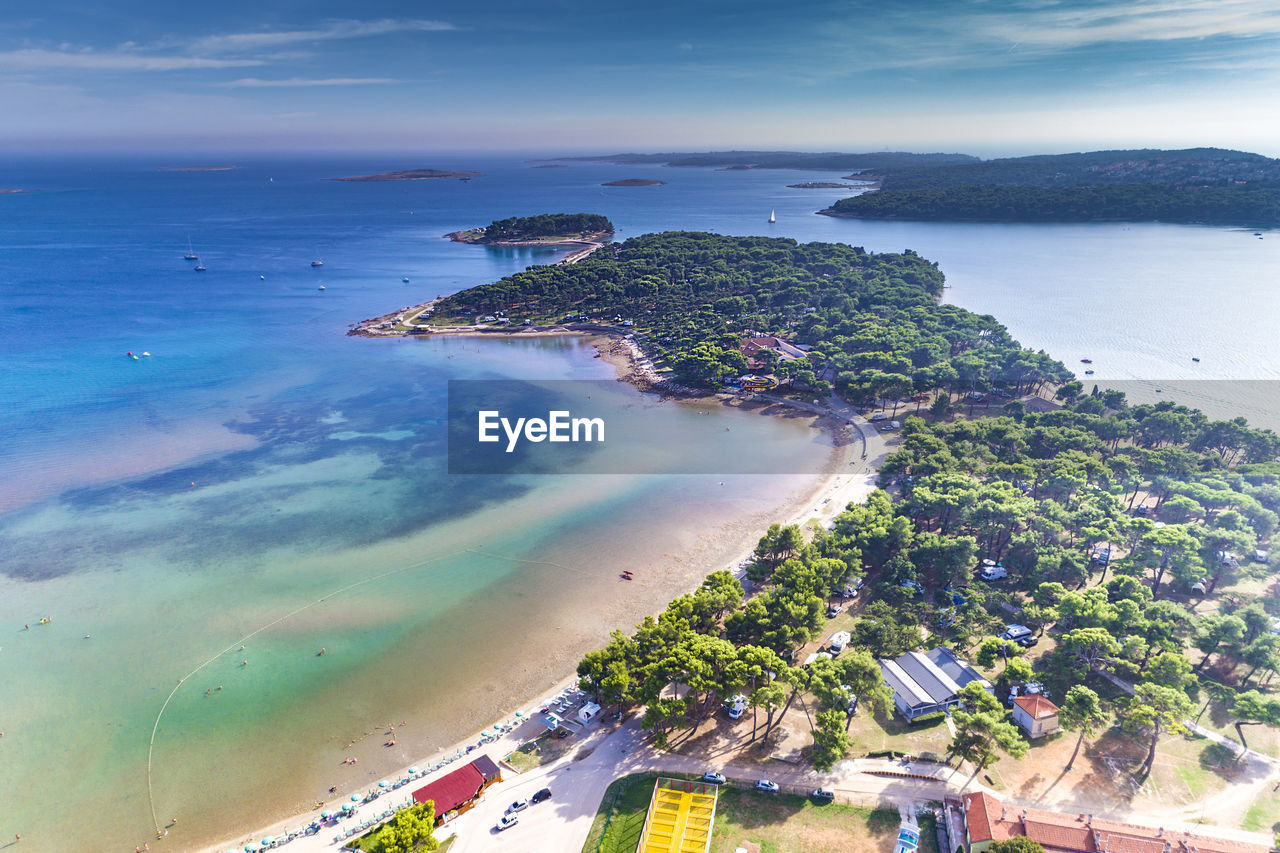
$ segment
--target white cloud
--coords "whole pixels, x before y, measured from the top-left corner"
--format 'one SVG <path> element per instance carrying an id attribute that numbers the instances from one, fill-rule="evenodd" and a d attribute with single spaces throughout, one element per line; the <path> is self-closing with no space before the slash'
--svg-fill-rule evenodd
<path id="1" fill-rule="evenodd" d="M 304 87 L 314 87 L 391 84 L 401 82 L 394 78 L 301 78 L 295 77 L 283 79 L 263 79 L 250 77 L 216 84 L 221 87 L 233 88 Z"/>
<path id="2" fill-rule="evenodd" d="M 453 25 L 443 21 L 415 19 L 379 19 L 367 21 L 347 20 L 334 21 L 322 26 L 308 29 L 265 31 L 214 35 L 196 39 L 187 46 L 197 54 L 243 52 L 292 44 L 347 39 L 403 32 L 420 32 L 447 31 L 456 29 Z"/>
<path id="3" fill-rule="evenodd" d="M 1152 42 L 1219 37 L 1251 38 L 1280 35 L 1280 7 L 1258 3 L 1254 0 L 1131 0 L 1122 4 L 1036 6 L 1022 13 L 978 15 L 968 21 L 993 38 L 1056 49 L 1067 49 L 1102 43 L 1135 42 Z"/>
<path id="4" fill-rule="evenodd" d="M 29 48 L 0 53 L 0 71 L 42 71 L 63 69 L 93 71 L 166 71 L 196 69 L 213 69 L 254 66 L 263 64 L 259 59 L 220 59 L 175 55 L 143 54 L 130 51 L 56 50 Z"/>

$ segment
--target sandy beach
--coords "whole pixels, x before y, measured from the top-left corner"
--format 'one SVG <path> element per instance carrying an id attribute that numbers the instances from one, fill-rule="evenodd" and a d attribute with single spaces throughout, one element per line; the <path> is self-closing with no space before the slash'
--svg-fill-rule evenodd
<path id="1" fill-rule="evenodd" d="M 869 425 L 844 426 L 842 411 L 828 416 L 767 400 L 728 400 L 708 397 L 672 403 L 676 405 L 737 405 L 764 415 L 806 418 L 833 437 L 831 456 L 822 473 L 805 487 L 794 490 L 777 512 L 756 513 L 698 536 L 690 549 L 671 548 L 645 571 L 644 583 L 635 584 L 637 594 L 620 603 L 600 604 L 599 621 L 593 630 L 580 631 L 568 648 L 563 638 L 523 636 L 523 664 L 544 688 L 494 697 L 501 711 L 488 718 L 488 725 L 445 747 L 433 750 L 389 773 L 358 772 L 336 794 L 271 824 L 203 848 L 210 852 L 255 845 L 263 838 L 276 838 L 305 829 L 323 810 L 338 811 L 345 802 L 355 806 L 355 816 L 286 844 L 289 849 L 308 850 L 332 849 L 335 836 L 349 826 L 374 818 L 387 809 L 406 805 L 415 789 L 465 763 L 468 751 L 498 760 L 545 730 L 538 721 L 524 722 L 576 685 L 574 670 L 581 652 L 597 647 L 613 629 L 629 630 L 647 614 L 659 612 L 671 597 L 693 588 L 710 572 L 728 568 L 740 577 L 759 537 L 771 522 L 827 525 L 848 503 L 861 501 L 875 488 L 876 470 L 885 453 L 883 438 Z M 594 342 L 619 369 L 620 379 L 636 368 L 633 351 L 614 346 L 618 339 L 605 335 Z M 376 733 L 370 740 L 373 750 L 377 741 L 426 729 L 431 721 L 410 718 Z M 351 794 L 362 798 L 386 781 L 388 794 L 366 804 L 350 803 Z M 377 754 L 356 749 L 352 756 L 367 755 L 366 767 L 377 761 Z M 495 738 L 482 735 L 498 726 L 512 727 Z M 868 457 L 862 458 L 864 436 L 868 438 Z"/>

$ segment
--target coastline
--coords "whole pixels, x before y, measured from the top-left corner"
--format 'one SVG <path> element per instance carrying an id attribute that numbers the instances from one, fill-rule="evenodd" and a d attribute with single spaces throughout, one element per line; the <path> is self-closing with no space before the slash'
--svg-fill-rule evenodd
<path id="1" fill-rule="evenodd" d="M 371 775 L 363 782 L 307 809 L 248 832 L 194 848 L 209 853 L 220 853 L 232 847 L 242 848 L 266 837 L 278 837 L 306 826 L 324 809 L 339 810 L 351 794 L 377 790 L 380 779 L 392 785 L 409 776 L 408 770 L 444 764 L 387 793 L 386 798 L 357 806 L 357 820 L 405 803 L 410 792 L 466 764 L 467 756 L 485 754 L 497 761 L 545 730 L 533 716 L 553 698 L 577 685 L 575 657 L 567 672 L 562 662 L 549 663 L 547 686 L 528 694 L 504 697 L 504 711 L 466 737 L 386 773 Z M 851 502 L 861 500 L 874 489 L 880 458 L 860 459 L 857 436 L 841 441 L 842 424 L 819 414 L 814 423 L 835 437 L 829 461 L 809 487 L 795 490 L 771 518 L 786 524 L 828 523 Z M 686 591 L 712 572 L 726 568 L 742 578 L 742 563 L 749 558 L 765 528 L 755 516 L 740 519 L 693 554 L 682 560 L 688 576 L 683 587 Z M 660 608 L 651 609 L 636 608 L 625 616 L 620 613 L 602 614 L 601 637 L 614 628 L 628 630 L 650 613 L 660 612 Z M 285 848 L 297 850 L 332 849 L 334 834 L 346 827 L 345 822 L 297 840 Z M 481 733 L 510 724 L 516 724 L 495 739 L 486 739 Z M 769 400 L 753 401 L 763 414 L 778 415 L 762 410 L 781 405 Z M 787 406 L 786 416 L 813 416 L 817 413 Z M 520 779 L 505 763 L 508 781 Z M 407 720 L 417 729 L 423 727 L 423 721 Z M 685 402 L 699 405 L 707 398 Z M 707 551 L 720 552 L 716 560 Z M 449 835 L 446 828 L 439 837 Z"/>
<path id="2" fill-rule="evenodd" d="M 811 419 L 811 426 L 826 435 L 832 448 L 820 473 L 789 493 L 779 507 L 735 519 L 710 535 L 700 534 L 695 546 L 678 557 L 669 553 L 653 571 L 662 592 L 654 588 L 643 602 L 637 595 L 632 607 L 614 607 L 600 612 L 600 638 L 613 629 L 628 630 L 646 616 L 660 611 L 670 597 L 668 587 L 687 592 L 713 571 L 728 569 L 741 579 L 760 536 L 770 523 L 828 525 L 849 503 L 862 501 L 876 486 L 877 473 L 885 452 L 881 435 L 869 425 L 845 426 L 846 414 L 829 408 L 762 396 L 740 397 L 685 388 L 659 376 L 629 331 L 596 324 L 581 323 L 541 327 L 438 327 L 430 335 L 481 337 L 493 335 L 546 337 L 572 335 L 584 337 L 615 370 L 618 378 L 641 390 L 679 399 L 679 405 L 724 405 L 755 412 L 762 416 Z M 469 752 L 499 760 L 544 730 L 533 716 L 555 696 L 577 685 L 576 656 L 566 658 L 561 647 L 557 654 L 543 656 L 547 688 L 504 697 L 490 725 L 393 772 L 373 776 L 342 795 L 377 789 L 379 778 L 395 788 L 388 801 L 398 806 L 407 802 L 407 793 L 461 766 Z M 309 823 L 321 809 L 339 809 L 346 796 L 320 802 L 250 833 L 200 848 L 210 853 L 297 831 Z M 432 301 L 358 324 L 347 334 L 372 337 L 419 337 L 411 334 L 363 327 L 414 311 L 421 312 L 436 302 Z M 294 849 L 328 848 L 341 825 L 298 840 Z M 366 818 L 388 806 L 357 806 L 357 815 Z M 501 725 L 512 727 L 493 740 L 481 734 Z M 429 773 L 409 774 L 410 767 L 433 768 Z M 418 730 L 424 724 L 410 719 Z M 413 780 L 396 785 L 413 774 Z"/>

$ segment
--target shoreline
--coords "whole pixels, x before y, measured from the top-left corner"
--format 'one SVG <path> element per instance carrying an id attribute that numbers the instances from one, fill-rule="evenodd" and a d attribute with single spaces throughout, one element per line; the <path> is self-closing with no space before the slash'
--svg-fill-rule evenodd
<path id="1" fill-rule="evenodd" d="M 261 838 L 282 836 L 310 824 L 322 810 L 338 811 L 353 792 L 378 791 L 380 779 L 392 786 L 409 776 L 409 768 L 434 768 L 416 775 L 411 782 L 383 791 L 391 797 L 357 805 L 352 823 L 406 803 L 411 792 L 464 765 L 471 758 L 484 754 L 503 766 L 508 784 L 521 778 L 502 759 L 546 730 L 536 716 L 541 708 L 554 703 L 554 698 L 577 686 L 578 676 L 572 671 L 551 679 L 550 685 L 524 697 L 511 697 L 506 703 L 510 708 L 473 733 L 414 762 L 378 775 L 330 800 L 318 801 L 309 809 L 247 832 L 194 848 L 202 853 L 220 853 L 231 848 L 256 844 Z M 811 411 L 788 407 L 793 416 L 815 416 L 815 427 L 833 435 L 831 457 L 810 487 L 794 490 L 774 517 L 786 524 L 828 524 L 850 502 L 864 498 L 875 486 L 879 458 L 860 460 L 857 456 L 857 439 L 843 442 L 836 439 L 830 418 Z M 739 543 L 725 547 L 735 555 L 729 562 L 698 567 L 697 578 L 703 578 L 715 571 L 727 569 L 740 579 L 745 575 L 742 563 L 750 557 L 763 530 L 743 522 L 730 535 Z M 312 835 L 299 837 L 295 842 L 310 841 L 306 844 L 285 845 L 285 849 L 329 849 L 337 846 L 332 837 L 347 827 L 347 820 Z M 483 734 L 501 726 L 513 726 L 494 739 L 486 739 Z M 442 839 L 450 834 L 446 826 L 437 829 L 437 837 Z M 779 404 L 769 400 L 760 400 L 761 408 Z M 637 613 L 633 621 L 638 624 L 649 613 Z M 628 631 L 633 625 L 609 625 Z"/>
<path id="2" fill-rule="evenodd" d="M 682 588 L 686 592 L 712 572 L 726 569 L 742 580 L 746 565 L 768 523 L 796 524 L 808 528 L 815 523 L 826 526 L 850 503 L 863 501 L 873 489 L 886 451 L 879 432 L 857 419 L 852 427 L 845 425 L 846 415 L 824 405 L 814 405 L 757 395 L 745 397 L 689 389 L 658 377 L 647 357 L 631 337 L 616 328 L 589 324 L 533 328 L 473 327 L 432 332 L 449 336 L 476 337 L 495 335 L 550 337 L 568 335 L 583 336 L 615 370 L 618 380 L 684 404 L 732 406 L 772 417 L 811 418 L 811 427 L 830 437 L 830 458 L 817 476 L 791 491 L 762 527 L 754 517 L 739 519 L 712 550 L 733 555 L 727 560 L 708 561 L 709 553 L 693 553 L 681 559 L 691 574 Z M 407 794 L 466 763 L 453 764 L 471 753 L 486 754 L 497 762 L 545 730 L 535 715 L 555 697 L 577 686 L 577 674 L 571 669 L 552 678 L 550 687 L 503 702 L 509 708 L 486 727 L 417 761 L 381 775 L 397 807 L 408 802 Z M 240 847 L 265 837 L 276 837 L 309 825 L 320 809 L 339 810 L 345 797 L 322 802 L 249 833 L 198 848 L 209 853 L 218 853 L 232 845 Z M 331 847 L 333 835 L 345 829 L 345 822 L 318 831 L 302 848 Z M 632 613 L 607 627 L 628 630 L 656 610 Z M 353 823 L 388 808 L 380 799 L 378 805 L 359 804 Z M 418 337 L 410 334 L 367 331 L 368 337 Z M 502 725 L 512 727 L 489 741 L 481 734 Z M 378 780 L 372 777 L 354 790 L 377 790 Z M 874 452 L 859 457 L 860 450 L 875 441 Z M 410 767 L 434 768 L 427 773 L 409 774 Z M 433 304 L 434 300 L 416 307 L 420 311 Z M 520 778 L 514 772 L 507 781 Z M 412 781 L 396 784 L 413 775 Z"/>

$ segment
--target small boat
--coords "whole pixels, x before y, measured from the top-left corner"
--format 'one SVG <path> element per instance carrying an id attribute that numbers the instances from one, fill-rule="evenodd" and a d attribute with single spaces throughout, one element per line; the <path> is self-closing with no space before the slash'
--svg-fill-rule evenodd
<path id="1" fill-rule="evenodd" d="M 310 265 L 313 267 L 319 267 L 323 266 L 323 261 L 318 259 L 312 261 Z"/>
<path id="2" fill-rule="evenodd" d="M 324 285 L 320 285 L 318 288 L 318 290 L 322 291 L 326 290 L 326 287 Z"/>
<path id="3" fill-rule="evenodd" d="M 260 275 L 260 280 L 265 280 L 265 275 Z"/>
<path id="4" fill-rule="evenodd" d="M 197 264 L 194 268 L 194 271 L 201 272 L 206 271 L 207 268 L 200 262 L 197 259 Z"/>
<path id="5" fill-rule="evenodd" d="M 403 277 L 402 280 L 405 283 L 409 283 L 410 281 L 411 280 L 407 277 Z"/>
<path id="6" fill-rule="evenodd" d="M 1093 362 L 1094 361 L 1090 358 L 1083 358 L 1082 357 L 1081 362 L 1087 364 L 1092 364 Z"/>
<path id="7" fill-rule="evenodd" d="M 1085 375 L 1092 375 L 1094 374 L 1094 370 L 1090 369 L 1084 371 Z"/>
<path id="8" fill-rule="evenodd" d="M 776 219 L 775 210 L 771 210 L 770 216 L 768 222 L 772 224 L 776 223 Z"/>
<path id="9" fill-rule="evenodd" d="M 150 357 L 151 355 L 149 352 L 145 351 L 141 353 L 143 357 Z"/>
<path id="10" fill-rule="evenodd" d="M 188 240 L 188 251 L 184 256 L 184 260 L 198 260 L 198 256 L 194 253 L 190 238 Z"/>
<path id="11" fill-rule="evenodd" d="M 1200 358 L 1198 357 L 1192 357 L 1191 361 L 1192 360 L 1194 362 L 1200 362 Z"/>

